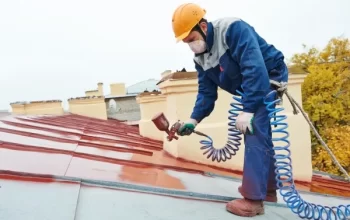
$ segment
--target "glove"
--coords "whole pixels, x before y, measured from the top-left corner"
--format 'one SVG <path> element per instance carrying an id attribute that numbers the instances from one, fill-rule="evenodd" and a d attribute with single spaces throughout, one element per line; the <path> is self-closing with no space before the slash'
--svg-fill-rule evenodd
<path id="1" fill-rule="evenodd" d="M 179 129 L 178 128 L 177 134 L 181 136 L 188 135 L 189 135 L 193 132 L 195 128 L 198 123 L 195 119 L 190 119 L 184 123 L 182 123 L 182 124 Z"/>
<path id="2" fill-rule="evenodd" d="M 252 135 L 253 133 L 253 128 L 252 124 L 254 116 L 254 115 L 255 114 L 246 112 L 242 112 L 237 116 L 236 123 L 236 127 L 241 133 L 246 134 L 247 130 L 249 130 Z"/>

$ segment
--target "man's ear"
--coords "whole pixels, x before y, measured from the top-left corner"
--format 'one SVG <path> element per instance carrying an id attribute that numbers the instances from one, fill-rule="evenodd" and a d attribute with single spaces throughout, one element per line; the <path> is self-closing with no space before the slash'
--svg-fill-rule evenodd
<path id="1" fill-rule="evenodd" d="M 207 23 L 203 21 L 203 23 L 202 21 L 199 25 L 205 34 L 206 32 L 207 34 Z"/>

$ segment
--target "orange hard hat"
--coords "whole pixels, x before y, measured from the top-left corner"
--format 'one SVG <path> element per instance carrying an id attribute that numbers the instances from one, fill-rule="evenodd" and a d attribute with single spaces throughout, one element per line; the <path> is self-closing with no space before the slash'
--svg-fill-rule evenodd
<path id="1" fill-rule="evenodd" d="M 199 21 L 203 18 L 206 13 L 206 11 L 199 6 L 193 3 L 188 3 L 180 5 L 173 14 L 172 21 L 172 26 L 177 42 L 181 41 L 182 40 L 188 36 L 191 31 Z"/>

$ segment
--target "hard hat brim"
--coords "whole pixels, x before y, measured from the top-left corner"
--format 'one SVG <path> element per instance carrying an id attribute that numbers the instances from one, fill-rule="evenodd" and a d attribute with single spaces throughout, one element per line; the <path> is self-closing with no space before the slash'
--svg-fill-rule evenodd
<path id="1" fill-rule="evenodd" d="M 180 42 L 181 41 L 189 35 L 192 30 L 188 31 L 182 34 L 178 37 L 176 39 L 176 43 Z"/>

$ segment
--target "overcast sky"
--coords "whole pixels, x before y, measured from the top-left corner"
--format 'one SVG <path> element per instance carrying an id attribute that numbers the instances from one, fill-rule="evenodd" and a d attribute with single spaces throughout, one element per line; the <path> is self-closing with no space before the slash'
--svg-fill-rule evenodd
<path id="1" fill-rule="evenodd" d="M 187 2 L 180 0 L 143 0 L 129 1 L 107 0 L 0 0 L 0 109 L 9 109 L 9 102 L 20 101 L 59 99 L 65 101 L 71 97 L 84 96 L 84 91 L 97 88 L 97 82 L 103 82 L 105 95 L 109 93 L 109 84 L 115 82 L 124 82 L 128 85 L 150 78 L 158 78 L 164 70 L 179 70 L 184 67 L 188 70 L 194 70 L 192 54 L 187 45 L 182 43 L 176 44 L 171 26 L 172 13 L 178 5 Z M 203 0 L 195 1 L 207 10 L 207 19 L 212 20 L 222 17 L 230 16 L 239 17 L 251 24 L 262 37 L 282 51 L 288 59 L 294 53 L 302 51 L 302 43 L 323 47 L 330 38 L 337 36 L 350 36 L 350 0 L 292 0 L 286 1 L 270 0 Z"/>

